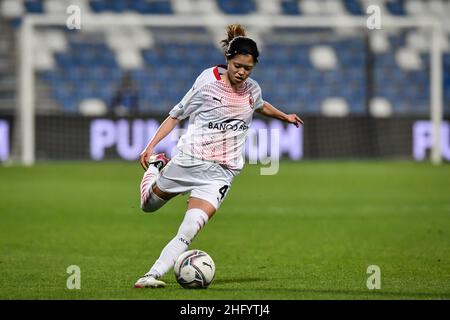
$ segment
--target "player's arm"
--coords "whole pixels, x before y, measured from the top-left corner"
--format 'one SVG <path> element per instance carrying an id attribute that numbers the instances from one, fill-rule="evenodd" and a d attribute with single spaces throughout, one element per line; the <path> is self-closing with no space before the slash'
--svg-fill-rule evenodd
<path id="1" fill-rule="evenodd" d="M 168 116 L 161 124 L 145 148 L 140 155 L 140 164 L 146 171 L 148 168 L 146 159 L 147 159 L 152 155 L 154 147 L 172 131 L 178 123 L 180 121 L 174 117 Z"/>
<path id="2" fill-rule="evenodd" d="M 268 117 L 274 118 L 277 119 L 290 123 L 294 124 L 297 128 L 299 125 L 304 123 L 303 121 L 298 115 L 294 114 L 286 114 L 283 112 L 279 110 L 269 103 L 265 101 L 264 102 L 262 107 L 257 109 L 256 112 L 257 112 Z"/>

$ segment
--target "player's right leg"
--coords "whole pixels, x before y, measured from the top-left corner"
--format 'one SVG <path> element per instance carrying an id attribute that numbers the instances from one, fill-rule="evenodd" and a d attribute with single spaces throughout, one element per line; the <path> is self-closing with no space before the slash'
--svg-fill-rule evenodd
<path id="1" fill-rule="evenodd" d="M 165 283 L 159 279 L 173 267 L 176 260 L 182 253 L 186 251 L 193 240 L 199 232 L 213 215 L 217 208 L 203 199 L 193 198 L 191 197 L 189 202 L 187 211 L 175 237 L 164 247 L 159 257 L 147 273 L 136 281 L 135 288 L 161 288 L 165 287 Z"/>
<path id="2" fill-rule="evenodd" d="M 208 171 L 211 164 L 207 164 L 194 170 L 190 167 L 187 168 L 179 166 L 174 162 L 165 169 L 157 183 L 165 190 L 170 190 L 182 193 L 186 191 L 191 191 L 187 211 L 175 237 L 164 247 L 159 257 L 147 273 L 136 281 L 135 288 L 142 288 L 146 287 L 157 288 L 164 287 L 165 283 L 160 280 L 174 265 L 179 255 L 186 251 L 195 237 L 214 214 L 227 194 L 234 177 L 224 171 L 225 178 L 216 183 L 213 181 L 214 177 L 209 178 L 212 182 L 201 186 L 201 182 L 208 181 Z M 190 181 L 188 188 L 178 181 Z"/>
<path id="3" fill-rule="evenodd" d="M 141 205 L 141 209 L 145 212 L 153 212 L 157 210 L 163 206 L 168 200 L 176 195 L 176 194 L 165 193 L 156 186 L 155 183 L 160 174 L 160 172 L 167 164 L 170 160 L 162 153 L 158 153 L 160 154 L 155 154 L 150 157 L 147 171 L 144 173 L 143 178 L 140 185 Z"/>

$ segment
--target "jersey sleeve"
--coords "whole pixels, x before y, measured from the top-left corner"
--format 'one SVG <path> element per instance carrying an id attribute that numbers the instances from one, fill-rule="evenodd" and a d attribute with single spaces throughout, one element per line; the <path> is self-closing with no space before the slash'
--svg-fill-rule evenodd
<path id="1" fill-rule="evenodd" d="M 175 106 L 172 109 L 169 113 L 170 116 L 179 120 L 182 120 L 188 117 L 197 110 L 198 110 L 203 103 L 203 96 L 198 88 L 194 85 L 185 95 L 181 101 Z"/>
<path id="2" fill-rule="evenodd" d="M 262 107 L 264 103 L 264 101 L 262 97 L 262 91 L 260 86 L 258 85 L 260 84 L 256 84 L 256 88 L 254 89 L 255 99 L 254 106 L 255 104 L 254 110 L 256 110 Z"/>

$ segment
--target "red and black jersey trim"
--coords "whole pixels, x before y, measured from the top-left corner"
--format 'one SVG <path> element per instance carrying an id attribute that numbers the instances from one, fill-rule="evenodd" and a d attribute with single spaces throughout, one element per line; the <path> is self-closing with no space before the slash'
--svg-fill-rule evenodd
<path id="1" fill-rule="evenodd" d="M 227 66 L 225 65 L 217 65 L 213 70 L 214 75 L 217 80 L 221 80 L 220 74 L 219 71 L 219 67 L 226 69 L 227 69 Z"/>

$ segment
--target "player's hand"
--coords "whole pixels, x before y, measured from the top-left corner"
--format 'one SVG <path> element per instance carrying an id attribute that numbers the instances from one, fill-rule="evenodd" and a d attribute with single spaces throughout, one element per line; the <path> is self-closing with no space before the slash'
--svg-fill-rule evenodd
<path id="1" fill-rule="evenodd" d="M 303 120 L 297 115 L 295 114 L 289 114 L 288 116 L 287 114 L 285 121 L 293 124 L 298 128 L 299 126 L 304 124 Z"/>
<path id="2" fill-rule="evenodd" d="M 148 161 L 149 157 L 153 154 L 153 149 L 151 148 L 145 148 L 140 155 L 140 163 L 144 170 L 146 171 L 148 168 Z"/>

